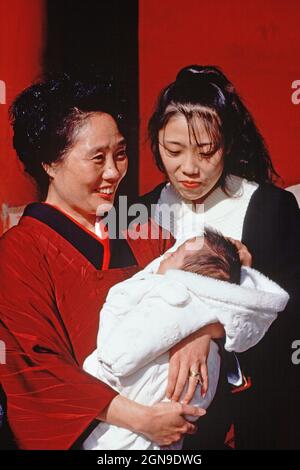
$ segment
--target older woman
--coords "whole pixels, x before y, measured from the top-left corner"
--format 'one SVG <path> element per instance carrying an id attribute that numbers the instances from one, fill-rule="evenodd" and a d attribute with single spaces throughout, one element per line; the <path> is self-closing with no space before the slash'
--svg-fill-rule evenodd
<path id="1" fill-rule="evenodd" d="M 252 377 L 253 387 L 234 397 L 234 417 L 237 447 L 242 448 L 299 448 L 299 428 L 297 416 L 299 388 L 299 374 L 291 360 L 291 347 L 293 340 L 298 338 L 300 329 L 299 304 L 300 256 L 300 230 L 299 211 L 294 197 L 271 183 L 275 174 L 267 149 L 253 119 L 238 95 L 233 85 L 216 66 L 187 66 L 179 72 L 175 81 L 162 90 L 149 124 L 149 133 L 156 164 L 168 180 L 140 199 L 146 206 L 154 205 L 156 220 L 177 237 L 199 223 L 205 223 L 219 230 L 226 236 L 243 241 L 253 255 L 253 266 L 277 282 L 289 292 L 291 299 L 286 310 L 275 323 L 261 343 L 239 357 L 246 374 Z M 226 382 L 222 381 L 219 387 L 219 397 L 200 424 L 199 434 L 188 439 L 194 440 L 190 446 L 214 448 L 221 447 L 228 427 L 233 418 L 229 404 L 224 406 Z M 183 382 L 188 379 L 185 363 L 187 356 L 175 347 L 169 364 L 179 372 L 176 378 L 170 377 L 168 390 L 169 396 L 178 399 L 178 376 Z M 198 361 L 194 363 L 193 370 L 198 370 L 205 361 L 208 349 L 203 336 L 197 335 L 192 346 L 194 358 L 198 346 Z M 174 217 L 171 223 L 164 213 L 166 207 L 172 208 Z"/>
<path id="2" fill-rule="evenodd" d="M 164 251 L 166 243 L 161 240 L 145 240 L 137 245 L 124 239 L 113 240 L 95 235 L 96 212 L 99 206 L 113 204 L 118 185 L 126 173 L 128 163 L 125 136 L 126 125 L 120 99 L 111 84 L 74 81 L 66 76 L 31 86 L 16 99 L 11 110 L 14 132 L 14 146 L 27 171 L 36 181 L 46 202 L 29 204 L 19 224 L 0 239 L 0 337 L 7 349 L 7 363 L 1 366 L 1 383 L 6 396 L 9 423 L 19 448 L 26 449 L 68 449 L 100 420 L 134 430 L 163 445 L 176 441 L 185 433 L 192 433 L 196 427 L 184 419 L 184 413 L 199 416 L 204 413 L 190 406 L 176 403 L 160 404 L 150 407 L 140 405 L 118 395 L 115 391 L 83 371 L 81 367 L 84 359 L 95 347 L 99 312 L 109 288 L 118 281 L 126 278 Z"/>

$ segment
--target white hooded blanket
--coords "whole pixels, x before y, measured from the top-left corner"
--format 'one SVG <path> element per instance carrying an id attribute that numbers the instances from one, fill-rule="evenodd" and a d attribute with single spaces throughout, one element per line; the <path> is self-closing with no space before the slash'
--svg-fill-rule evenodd
<path id="1" fill-rule="evenodd" d="M 168 352 L 171 347 L 203 326 L 215 322 L 223 323 L 226 334 L 225 350 L 241 352 L 254 346 L 264 335 L 280 311 L 284 310 L 289 298 L 287 293 L 276 284 L 254 269 L 242 267 L 241 284 L 237 285 L 192 273 L 178 270 L 167 271 L 164 275 L 156 274 L 161 259 L 157 259 L 142 271 L 131 278 L 111 288 L 100 315 L 100 324 L 98 336 L 98 349 L 86 359 L 84 366 L 85 370 L 108 384 L 123 395 L 142 404 L 151 405 L 164 399 L 167 382 L 169 357 Z M 142 436 L 121 428 L 104 423 L 100 423 L 83 444 L 85 449 L 158 449 L 159 447 Z M 212 340 L 208 360 L 209 389 L 204 399 L 197 390 L 191 404 L 207 408 L 214 397 L 219 377 L 220 361 L 217 346 Z"/>

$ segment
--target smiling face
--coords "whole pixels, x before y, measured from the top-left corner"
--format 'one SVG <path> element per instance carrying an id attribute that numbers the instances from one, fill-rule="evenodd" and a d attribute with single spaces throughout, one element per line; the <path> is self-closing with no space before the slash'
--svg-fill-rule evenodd
<path id="1" fill-rule="evenodd" d="M 224 164 L 224 159 L 222 147 L 214 149 L 214 145 L 205 128 L 203 121 L 199 118 L 194 118 L 192 128 L 188 123 L 184 115 L 178 113 L 171 117 L 163 129 L 159 130 L 159 148 L 162 161 L 169 180 L 174 187 L 180 194 L 185 199 L 196 203 L 200 203 L 214 187 L 222 175 Z"/>
<path id="2" fill-rule="evenodd" d="M 114 119 L 109 114 L 96 112 L 90 115 L 79 129 L 76 134 L 73 146 L 67 151 L 62 160 L 48 166 L 46 170 L 50 177 L 50 184 L 46 202 L 53 204 L 85 225 L 89 224 L 93 225 L 97 210 L 101 205 L 105 204 L 107 208 L 113 204 L 117 188 L 126 173 L 128 164 L 125 139 L 121 134 Z"/>

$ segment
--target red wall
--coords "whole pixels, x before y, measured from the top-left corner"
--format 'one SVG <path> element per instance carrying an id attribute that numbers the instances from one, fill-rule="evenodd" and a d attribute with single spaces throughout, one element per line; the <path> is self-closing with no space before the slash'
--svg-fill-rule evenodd
<path id="1" fill-rule="evenodd" d="M 150 190 L 163 177 L 155 168 L 146 138 L 146 125 L 158 93 L 162 87 L 171 81 L 180 67 L 191 63 L 218 64 L 234 82 L 253 114 L 268 143 L 276 168 L 288 185 L 300 182 L 299 146 L 300 134 L 300 104 L 292 104 L 292 82 L 300 79 L 300 30 L 299 26 L 300 4 L 297 0 L 267 0 L 263 3 L 259 0 L 244 3 L 240 0 L 215 0 L 210 3 L 202 0 L 140 0 L 139 22 L 140 102 L 141 129 L 140 138 L 140 193 Z M 0 0 L 0 79 L 7 84 L 7 104 L 0 104 L 0 212 L 3 201 L 13 205 L 22 205 L 35 198 L 34 186 L 24 174 L 11 145 L 11 133 L 7 119 L 8 105 L 16 94 L 32 82 L 40 71 L 40 60 L 43 41 L 44 0 Z"/>
<path id="2" fill-rule="evenodd" d="M 1 206 L 3 202 L 13 205 L 23 205 L 35 198 L 35 190 L 33 185 L 23 172 L 11 144 L 12 135 L 8 120 L 8 109 L 12 99 L 23 89 L 28 86 L 40 71 L 40 64 L 41 48 L 43 43 L 44 5 L 43 0 L 0 0 L 0 79 L 6 83 L 6 104 L 0 104 L 0 217 L 1 215 Z M 0 218 L 0 234 L 1 232 L 1 216 Z"/>
<path id="3" fill-rule="evenodd" d="M 179 68 L 192 63 L 219 65 L 234 83 L 252 113 L 268 144 L 276 169 L 284 179 L 286 186 L 300 181 L 300 104 L 296 105 L 292 103 L 292 82 L 300 78 L 300 3 L 296 0 L 253 0 L 246 2 L 239 0 L 166 0 L 140 0 L 139 38 L 141 135 L 140 154 L 140 193 L 150 190 L 162 178 L 154 166 L 149 148 L 145 143 L 147 121 L 152 111 L 155 100 L 160 89 L 174 79 Z"/>

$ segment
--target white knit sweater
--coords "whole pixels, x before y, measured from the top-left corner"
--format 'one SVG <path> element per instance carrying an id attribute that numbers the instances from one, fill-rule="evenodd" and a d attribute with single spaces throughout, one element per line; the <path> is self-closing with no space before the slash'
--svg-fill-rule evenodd
<path id="1" fill-rule="evenodd" d="M 225 236 L 229 236 L 236 239 L 241 240 L 244 220 L 251 197 L 257 188 L 258 184 L 236 176 L 231 175 L 227 177 L 227 185 L 230 191 L 231 197 L 227 196 L 219 186 L 205 199 L 204 203 L 195 205 L 183 199 L 170 183 L 165 186 L 162 191 L 156 208 L 154 217 L 156 222 L 171 232 L 176 239 L 186 239 L 202 232 L 204 225 L 212 227 L 218 230 Z M 174 224 L 169 216 L 171 207 L 173 210 Z"/>

